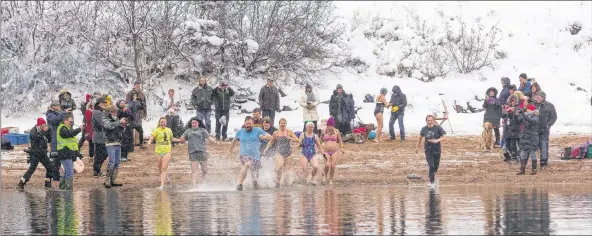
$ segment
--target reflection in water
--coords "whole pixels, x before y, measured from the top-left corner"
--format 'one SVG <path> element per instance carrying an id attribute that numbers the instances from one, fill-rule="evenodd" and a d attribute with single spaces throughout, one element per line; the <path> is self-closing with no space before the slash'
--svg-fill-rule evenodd
<path id="1" fill-rule="evenodd" d="M 560 194 L 549 194 L 550 189 L 532 188 L 491 191 L 481 189 L 447 190 L 442 187 L 437 191 L 416 188 L 400 189 L 387 188 L 341 189 L 337 188 L 289 189 L 265 189 L 238 193 L 232 192 L 204 192 L 160 191 L 148 189 L 142 191 L 97 189 L 87 192 L 42 191 L 30 192 L 8 191 L 1 200 L 2 224 L 1 234 L 99 234 L 104 235 L 139 234 L 160 235 L 183 234 L 237 234 L 246 235 L 269 234 L 285 235 L 304 234 L 308 235 L 379 234 L 434 234 L 455 233 L 499 235 L 534 234 L 584 234 L 592 232 L 592 194 L 582 189 L 580 193 L 566 192 L 556 189 Z M 578 227 L 565 226 L 574 222 Z"/>

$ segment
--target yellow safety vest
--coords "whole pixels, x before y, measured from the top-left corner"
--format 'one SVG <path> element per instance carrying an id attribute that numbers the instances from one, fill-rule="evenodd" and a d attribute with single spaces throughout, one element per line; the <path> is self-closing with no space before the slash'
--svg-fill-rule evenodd
<path id="1" fill-rule="evenodd" d="M 64 127 L 68 129 L 71 129 L 62 123 L 58 126 L 57 133 L 57 149 L 58 151 L 64 149 L 62 148 L 66 147 L 72 151 L 78 151 L 78 144 L 76 138 L 77 137 L 65 138 L 61 137 L 60 132 L 60 130 Z"/>

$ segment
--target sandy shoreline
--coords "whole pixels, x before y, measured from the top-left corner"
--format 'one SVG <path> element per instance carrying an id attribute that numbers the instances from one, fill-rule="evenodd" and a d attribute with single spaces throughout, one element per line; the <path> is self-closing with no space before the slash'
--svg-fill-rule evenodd
<path id="1" fill-rule="evenodd" d="M 539 171 L 537 175 L 516 176 L 519 164 L 504 163 L 500 149 L 482 151 L 477 149 L 478 143 L 478 136 L 464 136 L 460 137 L 449 137 L 443 145 L 443 151 L 438 178 L 441 185 L 490 184 L 516 184 L 520 185 L 541 184 L 592 184 L 592 159 L 563 161 L 556 156 L 563 146 L 583 143 L 590 137 L 586 136 L 555 136 L 551 138 L 550 147 L 549 168 Z M 344 157 L 339 161 L 335 175 L 335 185 L 344 187 L 366 185 L 426 185 L 427 166 L 423 153 L 415 154 L 417 136 L 409 136 L 407 142 L 391 141 L 381 143 L 367 142 L 363 145 L 346 144 Z M 131 156 L 132 161 L 122 164 L 120 172 L 120 182 L 124 184 L 123 188 L 156 188 L 159 184 L 153 149 L 149 148 L 144 150 L 137 149 Z M 229 154 L 229 142 L 218 145 L 208 145 L 211 156 L 209 163 L 209 173 L 205 180 L 206 183 L 231 186 L 235 184 L 237 174 L 240 167 L 236 148 L 234 154 Z M 24 146 L 17 146 L 13 151 L 2 154 L 2 189 L 16 188 L 17 183 L 28 167 L 23 150 Z M 171 187 L 180 187 L 190 183 L 190 167 L 187 155 L 187 145 L 182 145 L 173 148 L 173 158 L 169 166 Z M 83 189 L 102 188 L 103 178 L 92 178 L 92 166 L 88 166 L 88 158 L 84 157 L 86 171 L 74 178 L 74 188 L 78 190 Z M 26 188 L 42 188 L 45 169 L 40 165 Z M 269 171 L 263 171 L 260 176 L 263 187 L 271 187 L 273 174 Z M 294 147 L 294 159 L 291 164 L 295 172 L 300 172 L 296 154 L 300 152 Z M 407 180 L 407 175 L 412 173 L 421 175 L 423 179 L 413 181 Z M 245 182 L 245 188 L 251 188 L 250 177 Z M 293 179 L 294 174 L 289 174 L 288 179 Z M 88 144 L 82 150 L 87 153 Z M 267 167 L 273 169 L 271 161 Z M 527 173 L 531 167 L 529 162 Z M 324 160 L 319 165 L 324 166 Z"/>

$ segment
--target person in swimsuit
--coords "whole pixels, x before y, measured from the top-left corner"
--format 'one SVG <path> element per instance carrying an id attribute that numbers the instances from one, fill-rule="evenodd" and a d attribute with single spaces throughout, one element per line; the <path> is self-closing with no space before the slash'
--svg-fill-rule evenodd
<path id="1" fill-rule="evenodd" d="M 266 150 L 269 140 L 264 139 L 260 139 L 260 152 L 262 156 L 268 158 L 266 159 L 272 158 L 275 154 L 275 147 L 273 146 Z M 277 128 L 273 127 L 271 123 L 271 119 L 270 117 L 267 117 L 263 118 L 263 130 L 270 135 L 273 135 L 274 132 L 277 131 Z"/>
<path id="2" fill-rule="evenodd" d="M 327 122 L 327 126 L 321 138 L 322 142 L 323 142 L 324 156 L 326 160 L 325 164 L 324 177 L 324 182 L 327 182 L 327 176 L 329 176 L 329 184 L 332 185 L 333 183 L 333 178 L 337 161 L 344 152 L 343 149 L 343 143 L 341 135 L 339 131 L 335 127 L 335 121 L 332 116 Z"/>
<path id="3" fill-rule="evenodd" d="M 318 170 L 318 160 L 316 157 L 316 148 L 320 149 L 320 153 L 325 153 L 321 144 L 319 141 L 319 137 L 314 132 L 315 123 L 309 122 L 306 125 L 306 131 L 300 135 L 299 142 L 302 143 L 302 153 L 304 155 L 300 157 L 300 162 L 303 172 L 303 178 L 307 178 L 307 183 L 311 183 L 312 185 L 316 185 L 316 181 L 315 177 Z M 310 176 L 308 176 L 308 166 L 309 162 L 313 168 Z"/>
<path id="4" fill-rule="evenodd" d="M 380 90 L 380 94 L 377 97 L 375 101 L 376 106 L 374 112 L 375 117 L 377 121 L 376 138 L 373 140 L 377 143 L 381 141 L 382 132 L 383 124 L 383 115 L 385 106 L 388 106 L 388 103 L 385 97 L 388 91 L 385 87 Z"/>
<path id="5" fill-rule="evenodd" d="M 251 169 L 251 173 L 253 180 L 253 186 L 256 190 L 258 187 L 258 174 L 261 162 L 260 159 L 259 143 L 261 139 L 271 140 L 272 136 L 267 133 L 260 128 L 253 127 L 253 118 L 250 116 L 246 116 L 244 123 L 244 127 L 237 132 L 234 139 L 231 144 L 230 153 L 233 153 L 236 142 L 240 142 L 240 151 L 239 158 L 242 165 L 237 182 L 238 182 L 237 188 L 238 192 L 243 190 L 243 183 L 246 178 L 248 170 Z"/>
<path id="6" fill-rule="evenodd" d="M 209 155 L 206 150 L 206 139 L 215 144 L 220 144 L 214 138 L 210 136 L 204 123 L 196 117 L 192 117 L 190 121 L 191 127 L 184 132 L 180 138 L 181 142 L 188 141 L 188 151 L 191 168 L 192 185 L 198 185 L 200 177 L 197 170 L 201 167 L 203 178 L 207 173 L 207 162 Z"/>
<path id="7" fill-rule="evenodd" d="M 275 163 L 276 181 L 276 188 L 280 188 L 281 179 L 283 171 L 286 167 L 289 160 L 289 158 L 292 153 L 291 141 L 299 142 L 298 136 L 297 138 L 294 133 L 286 128 L 287 124 L 287 120 L 284 118 L 279 119 L 279 129 L 273 133 L 271 141 L 268 142 L 267 147 L 263 153 L 267 153 L 269 149 L 276 145 Z"/>
<path id="8" fill-rule="evenodd" d="M 148 142 L 148 145 L 152 145 L 153 140 L 156 140 L 155 151 L 157 155 L 157 168 L 159 169 L 160 177 L 160 189 L 163 189 L 167 180 L 167 171 L 169 162 L 171 158 L 172 141 L 176 142 L 180 142 L 180 140 L 174 137 L 171 129 L 166 126 L 166 117 L 161 117 L 158 122 L 158 126 L 152 133 Z"/>

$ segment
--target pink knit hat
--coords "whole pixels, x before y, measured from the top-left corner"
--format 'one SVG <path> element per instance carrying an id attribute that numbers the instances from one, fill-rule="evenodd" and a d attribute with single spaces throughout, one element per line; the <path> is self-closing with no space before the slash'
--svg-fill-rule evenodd
<path id="1" fill-rule="evenodd" d="M 335 125 L 335 121 L 334 117 L 330 117 L 327 121 L 327 126 L 334 127 Z"/>

